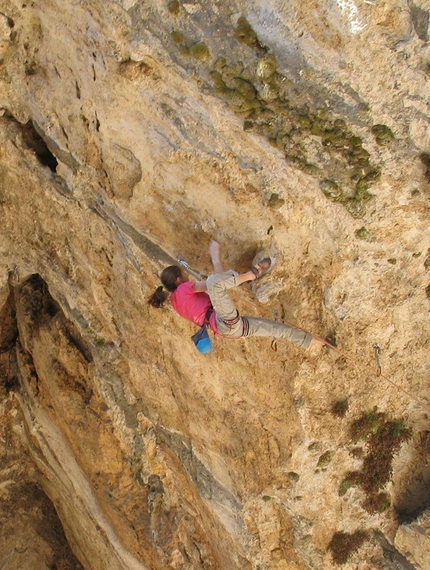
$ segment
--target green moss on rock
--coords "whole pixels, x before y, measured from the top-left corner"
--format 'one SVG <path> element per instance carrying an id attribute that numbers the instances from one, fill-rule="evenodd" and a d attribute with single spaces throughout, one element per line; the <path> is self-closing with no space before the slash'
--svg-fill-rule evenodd
<path id="1" fill-rule="evenodd" d="M 351 534 L 342 532 L 336 532 L 333 536 L 328 546 L 328 550 L 331 552 L 334 564 L 346 564 L 351 558 L 352 554 L 356 552 L 368 537 L 367 533 L 364 531 L 357 531 Z"/>
<path id="2" fill-rule="evenodd" d="M 309 128 L 309 132 L 314 135 L 316 136 L 323 137 L 325 133 L 325 130 L 324 121 L 320 119 L 317 117 L 315 117 L 311 124 Z"/>
<path id="3" fill-rule="evenodd" d="M 422 164 L 428 169 L 430 169 L 430 155 L 426 153 L 421 153 L 420 157 L 419 157 Z"/>
<path id="4" fill-rule="evenodd" d="M 368 201 L 372 198 L 372 193 L 371 195 L 368 191 L 370 185 L 369 183 L 362 180 L 360 180 L 356 185 L 356 189 L 355 193 L 353 197 L 354 200 L 364 203 Z"/>
<path id="5" fill-rule="evenodd" d="M 281 197 L 276 193 L 272 193 L 269 198 L 268 202 L 268 206 L 274 209 L 275 209 L 282 207 L 285 203 L 285 199 Z"/>
<path id="6" fill-rule="evenodd" d="M 349 472 L 347 475 L 340 484 L 338 492 L 339 496 L 344 496 L 349 489 L 354 486 L 359 486 L 360 482 L 360 473 L 356 471 L 352 472 Z"/>
<path id="7" fill-rule="evenodd" d="M 259 60 L 257 64 L 256 71 L 256 76 L 259 81 L 266 83 L 274 76 L 277 71 L 277 62 L 276 57 L 272 54 L 268 54 Z"/>
<path id="8" fill-rule="evenodd" d="M 228 90 L 227 86 L 221 75 L 218 71 L 214 70 L 210 72 L 210 75 L 216 92 L 219 93 L 223 93 Z"/>
<path id="9" fill-rule="evenodd" d="M 332 146 L 336 148 L 342 148 L 349 144 L 349 138 L 348 133 L 344 132 L 342 129 L 337 127 L 333 128 L 328 127 L 324 131 L 322 136 L 323 140 L 325 146 Z"/>
<path id="10" fill-rule="evenodd" d="M 355 231 L 355 233 L 356 237 L 365 241 L 369 242 L 373 242 L 375 241 L 375 237 L 373 233 L 363 226 Z"/>
<path id="11" fill-rule="evenodd" d="M 283 132 L 281 132 L 276 135 L 275 142 L 276 140 L 276 146 L 281 150 L 286 150 L 291 140 L 289 133 Z"/>
<path id="12" fill-rule="evenodd" d="M 251 116 L 256 108 L 261 104 L 256 100 L 251 101 L 235 89 L 228 89 L 222 93 L 236 113 L 240 116 L 247 118 Z"/>
<path id="13" fill-rule="evenodd" d="M 326 467 L 332 460 L 334 455 L 334 452 L 329 450 L 320 456 L 317 465 L 317 467 L 322 468 Z"/>
<path id="14" fill-rule="evenodd" d="M 320 169 L 316 165 L 309 163 L 307 163 L 305 159 L 299 157 L 294 155 L 290 155 L 286 154 L 286 159 L 288 163 L 294 165 L 298 169 L 307 174 L 313 175 L 317 175 L 320 173 Z"/>
<path id="15" fill-rule="evenodd" d="M 358 182 L 357 183 L 357 188 L 367 186 L 368 189 L 375 181 L 376 181 L 380 179 L 381 175 L 381 171 L 378 169 L 372 169 L 367 172 L 363 177 L 359 178 Z"/>
<path id="16" fill-rule="evenodd" d="M 238 40 L 240 42 L 249 46 L 253 48 L 259 47 L 259 43 L 257 35 L 245 17 L 241 16 L 237 22 L 237 26 L 235 30 L 235 36 Z"/>
<path id="17" fill-rule="evenodd" d="M 375 137 L 377 144 L 381 146 L 385 146 L 389 144 L 395 140 L 395 138 L 391 130 L 386 125 L 378 124 L 372 127 L 371 132 Z"/>
<path id="18" fill-rule="evenodd" d="M 299 124 L 302 128 L 310 130 L 310 129 L 312 125 L 312 121 L 309 116 L 305 115 L 298 115 L 297 119 Z"/>
<path id="19" fill-rule="evenodd" d="M 276 81 L 272 81 L 274 82 L 264 84 L 264 85 L 259 94 L 260 99 L 266 102 L 272 102 L 279 98 L 279 85 Z"/>
<path id="20" fill-rule="evenodd" d="M 243 64 L 240 62 L 235 64 L 225 65 L 222 69 L 222 73 L 224 78 L 230 80 L 236 77 L 240 77 L 243 73 L 244 72 L 244 68 Z"/>
<path id="21" fill-rule="evenodd" d="M 367 497 L 363 504 L 363 508 L 370 514 L 378 513 L 382 513 L 386 511 L 391 505 L 391 499 L 388 493 L 383 492 Z"/>
<path id="22" fill-rule="evenodd" d="M 355 219 L 362 218 L 366 212 L 367 204 L 373 196 L 368 190 L 380 176 L 380 170 L 371 165 L 369 152 L 363 148 L 362 139 L 350 131 L 346 119 L 330 117 L 325 107 L 312 111 L 305 105 L 300 109 L 286 99 L 289 91 L 288 79 L 279 74 L 277 61 L 275 55 L 266 53 L 258 60 L 254 74 L 251 66 L 244 67 L 242 62 L 229 63 L 224 56 L 218 57 L 211 74 L 215 91 L 223 96 L 236 114 L 246 120 L 244 130 L 250 130 L 267 138 L 270 144 L 282 151 L 288 163 L 306 173 L 323 179 L 320 185 L 326 197 L 332 201 L 341 203 Z M 246 18 L 240 17 L 236 29 L 236 37 L 243 43 L 252 47 L 262 48 L 255 33 Z M 390 137 L 384 129 L 375 129 L 378 136 L 386 139 Z M 309 149 L 309 134 L 321 140 L 312 139 L 311 147 L 316 151 L 312 153 L 312 161 Z M 325 147 L 318 150 L 318 143 Z"/>
<path id="23" fill-rule="evenodd" d="M 182 32 L 175 30 L 173 30 L 170 35 L 173 42 L 178 45 L 183 44 L 185 40 L 184 35 Z"/>
<path id="24" fill-rule="evenodd" d="M 174 15 L 178 15 L 180 11 L 180 4 L 178 0 L 171 0 L 173 1 L 169 2 L 168 7 L 169 12 Z"/>
<path id="25" fill-rule="evenodd" d="M 392 463 L 394 455 L 400 450 L 401 444 L 411 438 L 411 430 L 406 426 L 402 420 L 387 420 L 374 432 L 369 436 L 366 443 L 367 447 L 367 454 L 363 461 L 361 481 L 361 486 L 369 496 L 373 495 L 388 483 L 391 477 L 392 471 Z"/>
<path id="26" fill-rule="evenodd" d="M 182 47 L 181 45 L 179 52 L 181 56 L 186 57 L 190 57 L 190 49 L 188 46 L 184 45 Z"/>
<path id="27" fill-rule="evenodd" d="M 334 202 L 342 201 L 343 197 L 343 193 L 341 189 L 335 181 L 329 179 L 325 179 L 320 181 L 319 186 L 322 191 L 327 198 Z"/>
<path id="28" fill-rule="evenodd" d="M 420 156 L 420 159 L 425 168 L 425 173 L 424 175 L 426 180 L 430 183 L 430 155 L 426 153 L 422 153 Z"/>
<path id="29" fill-rule="evenodd" d="M 331 411 L 333 415 L 340 418 L 344 417 L 349 407 L 348 400 L 346 399 L 342 399 L 344 400 L 338 400 L 334 402 L 332 406 Z"/>
<path id="30" fill-rule="evenodd" d="M 343 204 L 352 217 L 356 219 L 360 219 L 364 217 L 366 211 L 365 202 L 358 200 L 353 197 L 349 197 L 343 202 Z"/>
<path id="31" fill-rule="evenodd" d="M 252 83 L 244 79 L 236 76 L 233 80 L 233 84 L 239 93 L 245 97 L 246 99 L 251 100 L 255 99 L 257 95 L 257 92 L 255 88 Z"/>
<path id="32" fill-rule="evenodd" d="M 411 431 L 402 420 L 388 420 L 385 414 L 379 412 L 375 409 L 364 413 L 351 425 L 350 434 L 353 441 L 364 440 L 366 444 L 366 453 L 361 470 L 354 478 L 365 492 L 370 502 L 377 500 L 376 496 L 380 489 L 386 485 L 390 479 L 392 472 L 392 463 L 394 456 L 400 449 L 402 443 L 408 441 L 412 435 Z M 346 478 L 351 480 L 351 474 Z M 345 480 L 341 485 L 345 485 Z"/>
<path id="33" fill-rule="evenodd" d="M 209 49 L 204 42 L 198 42 L 191 46 L 190 51 L 191 55 L 196 59 L 200 61 L 205 61 L 210 57 L 210 53 Z"/>
<path id="34" fill-rule="evenodd" d="M 334 124 L 335 128 L 344 130 L 347 128 L 347 124 L 345 120 L 343 119 L 336 119 L 334 122 Z"/>
<path id="35" fill-rule="evenodd" d="M 362 459 L 364 455 L 364 451 L 362 447 L 357 447 L 354 447 L 349 450 L 350 455 L 355 459 Z"/>
<path id="36" fill-rule="evenodd" d="M 378 410 L 371 410 L 366 412 L 365 412 L 356 420 L 352 424 L 350 430 L 350 435 L 353 441 L 356 442 L 360 440 L 366 440 L 371 434 L 376 432 L 385 420 L 385 415 L 381 412 L 376 411 Z"/>
<path id="37" fill-rule="evenodd" d="M 224 56 L 220 56 L 216 61 L 214 66 L 217 71 L 222 72 L 222 70 L 226 67 L 227 63 L 226 59 Z"/>

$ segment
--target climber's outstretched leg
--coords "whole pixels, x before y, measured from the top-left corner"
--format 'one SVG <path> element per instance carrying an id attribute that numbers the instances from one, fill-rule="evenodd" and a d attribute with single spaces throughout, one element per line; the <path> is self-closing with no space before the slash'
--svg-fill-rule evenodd
<path id="1" fill-rule="evenodd" d="M 232 270 L 223 273 L 219 255 L 220 245 L 216 242 L 211 242 L 209 250 L 215 271 L 220 270 L 220 272 L 209 276 L 206 281 L 207 290 L 216 314 L 216 322 L 219 333 L 224 336 L 234 338 L 257 336 L 285 339 L 303 348 L 307 348 L 312 345 L 331 346 L 329 342 L 319 337 L 315 337 L 310 333 L 290 325 L 271 320 L 255 317 L 240 317 L 234 303 L 227 291 L 243 283 L 257 279 L 266 274 L 272 268 L 272 258 L 266 258 L 262 259 L 246 273 L 240 274 Z"/>
<path id="2" fill-rule="evenodd" d="M 260 318 L 245 316 L 241 318 L 244 322 L 244 336 L 249 337 L 253 336 L 264 337 L 268 337 L 287 340 L 303 348 L 308 348 L 311 344 L 314 337 L 308 332 L 290 325 L 271 320 Z"/>

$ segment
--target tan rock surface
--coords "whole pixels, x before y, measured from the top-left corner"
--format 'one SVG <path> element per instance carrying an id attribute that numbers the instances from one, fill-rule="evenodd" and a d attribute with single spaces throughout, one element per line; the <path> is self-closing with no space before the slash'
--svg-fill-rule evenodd
<path id="1" fill-rule="evenodd" d="M 405 524 L 401 526 L 396 534 L 395 544 L 398 549 L 406 554 L 408 559 L 418 568 L 427 568 L 430 564 L 430 557 L 429 540 L 430 536 L 429 521 L 429 513 L 428 510 L 415 521 L 409 524 Z"/>
<path id="2" fill-rule="evenodd" d="M 5 521 L 0 559 L 4 568 L 152 569 L 275 570 L 334 569 L 328 546 L 335 532 L 368 531 L 368 538 L 344 567 L 348 570 L 422 568 L 428 538 L 402 525 L 428 507 L 430 233 L 428 227 L 430 182 L 429 91 L 430 76 L 429 7 L 426 1 L 311 0 L 290 2 L 162 2 L 134 0 L 3 1 L 0 16 L 0 303 L 1 437 L 0 510 Z M 301 349 L 279 341 L 276 354 L 266 339 L 216 340 L 213 353 L 198 356 L 189 338 L 195 329 L 168 309 L 156 310 L 146 304 L 162 269 L 180 254 L 205 275 L 211 270 L 207 249 L 212 238 L 222 243 L 224 264 L 244 271 L 259 250 L 277 251 L 277 266 L 257 287 L 244 286 L 232 293 L 241 312 L 286 320 L 319 335 L 335 334 L 340 352 Z M 392 418 L 403 418 L 413 435 L 394 458 L 389 510 L 371 515 L 363 507 L 364 491 L 354 486 L 340 497 L 339 486 L 348 472 L 360 470 L 365 449 L 351 440 L 350 423 L 375 406 Z M 342 419 L 331 412 L 334 402 L 348 399 L 348 410 Z M 377 377 L 373 343 L 380 344 L 383 377 Z"/>

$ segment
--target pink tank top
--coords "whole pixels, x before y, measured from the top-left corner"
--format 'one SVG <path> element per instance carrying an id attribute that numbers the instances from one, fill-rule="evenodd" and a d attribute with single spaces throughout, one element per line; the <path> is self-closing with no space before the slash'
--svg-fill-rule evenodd
<path id="1" fill-rule="evenodd" d="M 194 282 L 189 281 L 180 284 L 172 294 L 170 300 L 175 311 L 182 317 L 192 322 L 198 326 L 203 326 L 206 314 L 208 310 L 212 305 L 209 296 L 206 292 L 196 292 L 194 288 Z M 215 313 L 213 312 L 210 318 L 210 328 L 215 332 L 217 332 L 215 321 Z"/>

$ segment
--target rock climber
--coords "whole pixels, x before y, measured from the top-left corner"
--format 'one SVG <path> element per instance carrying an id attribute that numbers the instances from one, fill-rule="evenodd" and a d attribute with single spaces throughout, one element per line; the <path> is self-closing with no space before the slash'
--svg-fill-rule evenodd
<path id="1" fill-rule="evenodd" d="M 246 273 L 240 274 L 233 270 L 224 271 L 220 261 L 220 244 L 212 240 L 209 248 L 209 252 L 215 272 L 205 279 L 197 282 L 190 281 L 188 275 L 182 267 L 175 265 L 169 266 L 162 271 L 160 278 L 163 285 L 158 287 L 149 300 L 149 304 L 157 308 L 162 306 L 167 300 L 170 293 L 170 301 L 173 308 L 180 316 L 202 328 L 202 334 L 194 335 L 198 339 L 193 339 L 200 353 L 207 353 L 213 347 L 209 337 L 205 332 L 207 326 L 218 336 L 232 339 L 255 336 L 285 339 L 305 349 L 313 345 L 333 347 L 328 340 L 314 336 L 308 332 L 290 325 L 271 320 L 255 317 L 239 315 L 234 303 L 227 291 L 243 283 L 252 281 L 260 278 L 270 270 L 274 261 L 269 257 L 261 260 Z"/>

